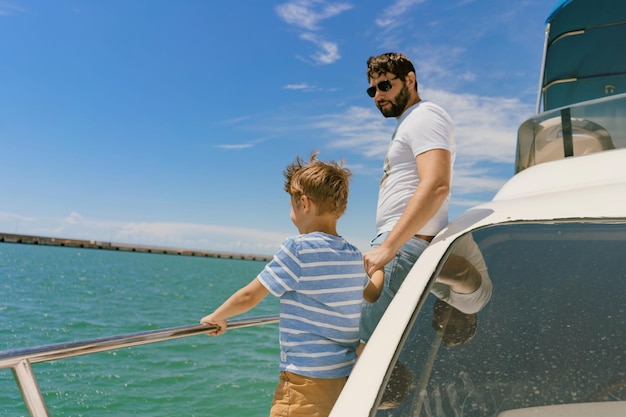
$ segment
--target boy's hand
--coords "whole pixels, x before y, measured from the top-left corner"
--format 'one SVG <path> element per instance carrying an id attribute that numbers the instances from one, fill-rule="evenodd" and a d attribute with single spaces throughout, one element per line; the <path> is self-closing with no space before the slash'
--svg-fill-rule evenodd
<path id="1" fill-rule="evenodd" d="M 220 319 L 213 314 L 211 314 L 204 317 L 200 320 L 200 323 L 206 325 L 213 325 L 218 327 L 206 333 L 210 336 L 217 336 L 226 332 L 227 326 L 226 320 Z"/>
<path id="2" fill-rule="evenodd" d="M 371 249 L 367 252 L 363 254 L 364 267 L 368 276 L 372 277 L 379 270 L 383 270 L 386 264 L 390 262 L 395 256 L 396 252 L 382 245 Z"/>

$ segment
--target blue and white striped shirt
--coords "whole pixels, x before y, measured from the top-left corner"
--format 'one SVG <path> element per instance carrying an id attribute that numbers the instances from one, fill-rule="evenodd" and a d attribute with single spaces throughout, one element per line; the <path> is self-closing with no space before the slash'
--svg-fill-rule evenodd
<path id="1" fill-rule="evenodd" d="M 359 344 L 359 325 L 363 292 L 368 280 L 364 270 L 361 252 L 343 238 L 318 232 L 288 238 L 257 278 L 275 296 L 280 297 L 280 347 L 281 353 L 280 370 L 316 378 L 336 378 L 348 376 L 356 360 L 356 349 Z"/>

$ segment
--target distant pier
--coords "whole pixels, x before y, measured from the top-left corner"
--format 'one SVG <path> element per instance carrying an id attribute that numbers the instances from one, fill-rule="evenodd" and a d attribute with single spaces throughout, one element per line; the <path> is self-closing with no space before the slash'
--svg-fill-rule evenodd
<path id="1" fill-rule="evenodd" d="M 164 247 L 145 245 L 137 245 L 121 243 L 103 242 L 99 241 L 37 236 L 5 233 L 0 233 L 0 242 L 52 246 L 96 249 L 131 252 L 144 253 L 163 254 L 185 256 L 206 257 L 226 259 L 250 260 L 255 261 L 269 261 L 272 257 L 263 255 L 245 254 L 238 253 L 185 249 L 179 249 L 168 247 Z"/>

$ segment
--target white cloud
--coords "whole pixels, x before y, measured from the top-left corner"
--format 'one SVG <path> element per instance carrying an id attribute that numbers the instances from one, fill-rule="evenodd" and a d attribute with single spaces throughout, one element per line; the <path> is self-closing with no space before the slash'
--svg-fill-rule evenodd
<path id="1" fill-rule="evenodd" d="M 328 131 L 332 140 L 328 145 L 335 148 L 342 148 L 357 151 L 367 157 L 383 157 L 387 149 L 391 130 L 396 123 L 392 120 L 385 119 L 375 107 L 367 108 L 352 106 L 342 113 L 322 115 L 315 118 L 311 123 L 311 127 Z"/>
<path id="2" fill-rule="evenodd" d="M 495 176 L 487 169 L 482 169 L 472 164 L 455 163 L 453 186 L 453 193 L 457 196 L 470 195 L 482 193 L 487 193 L 492 194 L 499 190 L 504 183 L 508 178 Z"/>
<path id="3" fill-rule="evenodd" d="M 83 221 L 81 215 L 75 212 L 73 212 L 65 219 L 65 223 L 72 225 L 76 225 L 82 223 Z"/>
<path id="4" fill-rule="evenodd" d="M 6 233 L 11 233 L 20 234 L 21 226 L 35 221 L 35 218 L 29 217 L 14 213 L 0 212 L 0 231 L 4 231 Z"/>
<path id="5" fill-rule="evenodd" d="M 317 86 L 304 83 L 298 84 L 288 84 L 282 87 L 283 89 L 288 90 L 307 92 L 311 92 L 316 91 L 314 92 L 324 91 L 329 92 L 336 91 L 339 89 L 334 87 L 321 88 Z"/>
<path id="6" fill-rule="evenodd" d="M 250 148 L 254 146 L 254 144 L 250 143 L 246 143 L 248 144 L 228 144 L 216 145 L 215 147 L 220 149 L 231 150 L 238 150 Z"/>
<path id="7" fill-rule="evenodd" d="M 376 19 L 376 24 L 380 27 L 387 28 L 392 27 L 396 27 L 402 24 L 401 17 L 406 14 L 409 9 L 414 5 L 423 3 L 427 0 L 399 0 L 388 6 L 386 5 L 383 12 L 382 17 Z"/>
<path id="8" fill-rule="evenodd" d="M 305 83 L 300 83 L 302 84 L 289 84 L 284 86 L 283 89 L 292 90 L 312 90 L 316 88 L 313 86 L 311 86 Z"/>
<path id="9" fill-rule="evenodd" d="M 318 48 L 318 52 L 313 55 L 312 57 L 316 63 L 321 64 L 330 64 L 338 60 L 342 56 L 340 56 L 337 44 L 332 42 L 322 40 L 318 38 L 315 34 L 311 33 L 303 33 L 300 37 L 305 40 L 309 41 L 315 44 Z"/>
<path id="10" fill-rule="evenodd" d="M 26 10 L 10 2 L 0 1 L 0 16 L 10 16 L 18 14 L 21 14 L 26 12 Z"/>
<path id="11" fill-rule="evenodd" d="M 300 38 L 306 41 L 313 43 L 317 48 L 317 52 L 309 57 L 317 64 L 330 64 L 337 61 L 341 57 L 337 43 L 323 39 L 317 33 L 320 29 L 320 23 L 325 20 L 339 15 L 353 7 L 351 4 L 343 2 L 335 3 L 329 3 L 323 0 L 296 0 L 276 6 L 275 10 L 278 16 L 288 24 L 304 31 L 300 34 Z"/>
<path id="12" fill-rule="evenodd" d="M 275 8 L 277 15 L 287 23 L 294 26 L 310 30 L 314 30 L 317 29 L 317 25 L 319 18 L 316 14 L 312 13 L 307 6 L 306 2 L 295 2 L 291 3 L 287 3 L 280 5 Z"/>
<path id="13" fill-rule="evenodd" d="M 200 249 L 211 249 L 227 251 L 266 254 L 272 254 L 279 246 L 282 241 L 287 237 L 288 233 L 269 232 L 264 230 L 205 224 L 155 222 L 151 223 L 141 222 L 143 223 L 129 223 L 119 224 L 114 235 L 118 240 L 134 241 L 139 244 L 144 240 L 150 242 L 163 242 L 163 246 Z"/>
<path id="14" fill-rule="evenodd" d="M 319 29 L 318 25 L 320 21 L 337 16 L 345 11 L 350 10 L 353 6 L 348 3 L 343 2 L 339 3 L 328 3 L 324 1 L 316 0 L 296 0 L 276 6 L 275 10 L 279 17 L 284 20 L 288 24 L 305 30 L 314 31 Z"/>
<path id="15" fill-rule="evenodd" d="M 214 148 L 226 150 L 241 150 L 250 148 L 254 147 L 258 144 L 268 139 L 266 138 L 256 138 L 247 142 L 230 144 L 228 143 L 218 144 L 211 146 Z"/>
<path id="16" fill-rule="evenodd" d="M 526 117 L 533 114 L 532 106 L 522 102 L 518 98 L 495 97 L 487 97 L 468 94 L 456 94 L 443 91 L 426 89 L 422 93 L 422 98 L 438 103 L 448 111 L 455 124 L 459 160 L 475 163 L 483 162 L 500 163 L 509 163 L 513 160 L 517 136 L 517 129 Z"/>
<path id="17" fill-rule="evenodd" d="M 242 123 L 248 121 L 254 117 L 250 115 L 244 115 L 246 116 L 242 116 L 234 118 L 223 120 L 216 122 L 218 124 L 227 126 L 228 125 L 237 125 Z"/>
<path id="18" fill-rule="evenodd" d="M 466 71 L 460 74 L 455 72 L 458 63 L 462 61 L 462 57 L 468 51 L 464 48 L 459 46 L 453 47 L 447 47 L 427 45 L 429 46 L 422 45 L 422 46 L 410 49 L 410 55 L 420 58 L 413 60 L 418 76 L 418 84 L 422 84 L 421 80 L 428 80 L 429 85 L 434 85 L 451 80 L 458 79 L 465 81 L 469 78 L 475 81 L 477 75 L 470 74 Z"/>
<path id="19" fill-rule="evenodd" d="M 466 71 L 460 76 L 463 81 L 476 81 L 477 77 L 475 73 L 468 71 Z"/>

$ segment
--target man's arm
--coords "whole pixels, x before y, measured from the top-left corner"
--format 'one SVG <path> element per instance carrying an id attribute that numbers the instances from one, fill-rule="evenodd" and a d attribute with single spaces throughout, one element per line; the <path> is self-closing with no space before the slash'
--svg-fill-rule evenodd
<path id="1" fill-rule="evenodd" d="M 203 324 L 211 324 L 219 327 L 215 330 L 208 332 L 209 335 L 214 336 L 223 334 L 226 330 L 227 326 L 226 320 L 231 317 L 248 311 L 260 303 L 269 292 L 260 282 L 257 277 L 247 285 L 236 292 L 211 314 L 204 317 L 199 321 Z"/>
<path id="2" fill-rule="evenodd" d="M 450 191 L 451 173 L 451 158 L 449 150 L 439 149 L 433 149 L 421 154 L 416 157 L 420 181 L 403 214 L 386 239 L 380 246 L 371 250 L 364 254 L 364 263 L 367 273 L 371 276 L 375 271 L 383 268 L 387 263 L 391 261 L 399 249 L 425 225 L 437 212 L 447 197 Z"/>

